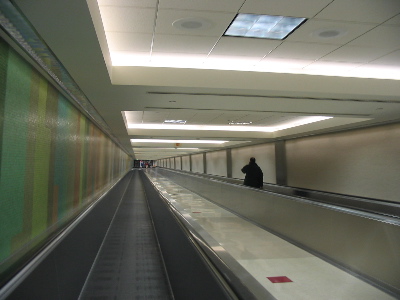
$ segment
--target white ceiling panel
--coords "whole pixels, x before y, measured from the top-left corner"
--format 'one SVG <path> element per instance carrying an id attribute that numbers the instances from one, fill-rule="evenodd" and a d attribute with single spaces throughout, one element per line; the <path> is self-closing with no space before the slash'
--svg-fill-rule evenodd
<path id="1" fill-rule="evenodd" d="M 153 62 L 159 66 L 170 66 L 172 65 L 176 67 L 187 67 L 188 65 L 193 66 L 197 65 L 198 67 L 202 66 L 207 57 L 207 53 L 199 54 L 178 53 L 174 53 L 156 52 L 153 51 L 151 55 L 151 62 Z"/>
<path id="2" fill-rule="evenodd" d="M 256 125 L 262 125 L 266 126 L 277 125 L 280 123 L 289 121 L 290 119 L 294 118 L 293 116 L 289 116 L 282 114 L 276 114 L 274 115 L 265 117 L 257 121 L 256 120 Z"/>
<path id="3" fill-rule="evenodd" d="M 106 35 L 108 44 L 111 51 L 125 51 L 144 52 L 148 52 L 151 50 L 152 34 L 138 33 L 113 32 L 112 32 L 107 32 Z"/>
<path id="4" fill-rule="evenodd" d="M 150 62 L 150 52 L 146 52 L 126 51 L 113 51 L 112 50 L 111 55 L 112 62 L 114 66 L 124 66 L 128 62 L 135 65 L 140 65 L 146 62 Z"/>
<path id="5" fill-rule="evenodd" d="M 154 42 L 153 51 L 160 52 L 192 53 L 209 53 L 219 38 L 215 37 L 197 36 L 183 35 L 163 35 L 159 34 L 155 37 Z"/>
<path id="6" fill-rule="evenodd" d="M 281 41 L 261 39 L 251 38 L 224 37 L 223 37 L 222 37 L 212 51 L 211 54 L 216 55 L 226 55 L 249 56 L 253 56 L 262 57 L 269 53 L 272 50 L 282 43 Z"/>
<path id="7" fill-rule="evenodd" d="M 396 66 L 400 67 L 400 50 L 398 50 L 377 59 L 372 62 L 374 64 L 385 65 Z"/>
<path id="8" fill-rule="evenodd" d="M 296 42 L 291 42 L 287 41 L 272 51 L 267 57 L 287 58 L 302 59 L 317 59 L 333 51 L 338 48 L 338 45 L 326 44 L 315 44 Z"/>
<path id="9" fill-rule="evenodd" d="M 384 25 L 400 25 L 400 14 L 397 15 L 386 22 L 385 21 Z"/>
<path id="10" fill-rule="evenodd" d="M 183 120 L 188 121 L 192 119 L 196 113 L 192 111 L 182 111 L 179 110 L 175 111 L 169 112 L 168 116 L 168 120 Z"/>
<path id="11" fill-rule="evenodd" d="M 350 0 L 335 0 L 326 8 L 319 13 L 316 17 L 317 18 L 342 21 L 361 22 L 379 24 L 388 20 L 400 12 L 400 1 L 396 0 Z"/>
<path id="12" fill-rule="evenodd" d="M 345 44 L 374 28 L 377 25 L 369 24 L 354 23 L 344 22 L 336 22 L 320 20 L 315 20 L 313 19 L 308 21 L 300 27 L 285 40 L 289 41 L 293 41 L 315 43 L 323 43 L 341 45 Z M 327 38 L 321 37 L 321 33 L 327 32 L 331 32 L 336 30 L 339 34 L 335 37 Z"/>
<path id="13" fill-rule="evenodd" d="M 267 56 L 257 64 L 257 67 L 262 68 L 268 68 L 277 69 L 281 68 L 296 69 L 301 69 L 312 63 L 315 60 L 309 59 L 302 59 L 280 58 L 271 58 Z"/>
<path id="14" fill-rule="evenodd" d="M 188 119 L 188 124 L 193 124 L 193 125 L 197 124 L 199 125 L 212 124 L 211 122 L 220 115 L 221 115 L 221 112 L 210 110 L 211 111 L 203 112 L 196 112 L 194 116 L 189 120 Z"/>
<path id="15" fill-rule="evenodd" d="M 164 9 L 169 9 L 192 10 L 210 11 L 233 12 L 237 12 L 240 8 L 245 0 L 220 0 L 218 1 L 212 0 L 192 1 L 182 0 L 160 0 L 159 8 Z"/>
<path id="16" fill-rule="evenodd" d="M 381 25 L 368 32 L 356 39 L 349 43 L 349 45 L 354 46 L 360 46 L 375 47 L 382 48 L 390 50 L 397 50 L 400 46 L 400 26 L 391 26 Z"/>
<path id="17" fill-rule="evenodd" d="M 362 63 L 357 63 L 339 62 L 321 61 L 317 61 L 305 67 L 306 70 L 324 70 L 329 69 L 335 71 L 341 72 L 345 71 L 349 71 L 353 69 L 362 65 Z"/>
<path id="18" fill-rule="evenodd" d="M 387 76 L 398 76 L 400 72 L 399 71 L 399 64 L 393 65 L 384 65 L 378 64 L 371 63 L 363 65 L 351 71 L 354 73 L 356 73 L 360 72 L 366 74 L 370 74 L 371 78 L 376 78 L 377 74 L 381 74 Z M 397 108 L 394 108 L 393 112 L 395 112 Z M 397 118 L 400 114 L 398 113 L 397 113 Z"/>
<path id="19" fill-rule="evenodd" d="M 259 63 L 263 56 L 256 57 L 244 56 L 233 56 L 213 55 L 209 55 L 204 62 L 204 68 L 219 68 L 227 70 L 231 69 L 232 70 L 243 68 L 247 69 L 252 67 Z"/>
<path id="20" fill-rule="evenodd" d="M 377 48 L 373 47 L 349 46 L 345 45 L 332 52 L 321 58 L 321 60 L 333 61 L 352 62 L 361 62 L 365 63 L 379 58 L 388 53 L 386 49 Z"/>
<path id="21" fill-rule="evenodd" d="M 155 8 L 157 5 L 157 0 L 97 0 L 99 6 L 106 6 L 104 5 L 111 6 L 125 6 L 144 7 L 150 7 Z"/>
<path id="22" fill-rule="evenodd" d="M 144 112 L 142 111 L 124 111 L 126 112 L 122 112 L 124 118 L 128 124 L 131 123 L 142 123 L 142 120 Z"/>
<path id="23" fill-rule="evenodd" d="M 107 6 L 101 6 L 100 10 L 104 26 L 106 32 L 110 31 L 117 32 L 149 33 L 153 33 L 153 30 L 155 18 L 155 10 L 152 8 L 121 7 Z"/>
<path id="24" fill-rule="evenodd" d="M 198 35 L 201 36 L 213 36 L 220 37 L 227 28 L 237 14 L 233 13 L 206 12 L 177 10 L 159 10 L 158 12 L 156 26 L 156 34 Z M 180 27 L 178 28 L 172 25 L 176 21 L 186 19 L 189 21 L 193 20 L 196 21 L 205 21 L 205 26 L 187 29 Z"/>
<path id="25" fill-rule="evenodd" d="M 329 4 L 332 0 L 305 0 L 301 1 L 285 0 L 247 0 L 244 4 L 240 11 L 242 13 L 265 14 L 282 16 L 301 17 L 311 18 L 321 11 L 325 6 Z"/>
<path id="26" fill-rule="evenodd" d="M 142 122 L 145 123 L 156 123 L 161 124 L 165 121 L 164 120 L 168 119 L 169 112 L 151 111 L 146 111 L 144 112 L 143 113 Z"/>
<path id="27" fill-rule="evenodd" d="M 252 121 L 250 116 L 246 113 L 240 113 L 224 112 L 211 121 L 213 125 L 228 125 L 231 121 L 235 122 L 239 120 L 242 120 L 242 122 L 245 117 L 247 121 L 246 122 Z"/>

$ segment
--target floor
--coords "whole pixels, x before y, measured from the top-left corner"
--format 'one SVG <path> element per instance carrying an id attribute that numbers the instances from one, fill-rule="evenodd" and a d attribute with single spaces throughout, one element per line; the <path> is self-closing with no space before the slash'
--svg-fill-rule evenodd
<path id="1" fill-rule="evenodd" d="M 332 300 L 349 299 L 375 300 L 396 299 L 391 296 L 342 270 L 251 223 L 170 181 L 150 170 L 147 174 L 154 184 L 183 215 L 190 216 L 191 222 L 197 223 L 208 234 L 204 237 L 207 242 L 207 235 L 211 236 L 224 249 L 275 298 L 284 300 L 303 299 L 311 300 L 316 299 Z"/>

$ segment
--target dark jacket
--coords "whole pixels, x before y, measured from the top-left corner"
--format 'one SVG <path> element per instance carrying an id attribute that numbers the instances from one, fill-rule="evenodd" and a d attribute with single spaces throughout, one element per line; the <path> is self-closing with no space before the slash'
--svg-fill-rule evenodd
<path id="1" fill-rule="evenodd" d="M 253 187 L 260 188 L 263 186 L 263 173 L 260 167 L 254 162 L 250 162 L 250 163 L 242 168 L 241 171 L 246 174 L 245 177 L 244 181 L 244 185 Z"/>

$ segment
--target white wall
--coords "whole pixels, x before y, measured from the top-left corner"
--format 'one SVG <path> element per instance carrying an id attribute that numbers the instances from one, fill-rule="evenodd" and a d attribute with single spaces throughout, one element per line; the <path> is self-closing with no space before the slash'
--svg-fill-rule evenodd
<path id="1" fill-rule="evenodd" d="M 197 155 L 192 155 L 192 172 L 197 173 L 204 173 L 204 167 L 203 158 L 203 154 L 195 154 Z"/>
<path id="2" fill-rule="evenodd" d="M 372 128 L 293 140 L 286 142 L 288 185 L 293 186 L 338 193 L 396 201 L 400 201 L 400 124 Z"/>
<path id="3" fill-rule="evenodd" d="M 223 150 L 219 151 L 215 151 L 206 153 L 207 170 L 207 174 L 217 175 L 222 176 L 227 176 L 227 159 L 226 150 Z"/>
<path id="4" fill-rule="evenodd" d="M 175 169 L 175 158 L 170 158 L 171 168 L 174 169 Z"/>
<path id="5" fill-rule="evenodd" d="M 180 157 L 176 157 L 175 160 L 175 169 L 180 170 L 181 170 L 181 159 Z"/>
<path id="6" fill-rule="evenodd" d="M 182 170 L 189 171 L 190 171 L 190 156 L 183 156 L 182 159 Z"/>
<path id="7" fill-rule="evenodd" d="M 243 179 L 245 174 L 242 173 L 241 170 L 245 165 L 249 163 L 250 157 L 256 157 L 256 162 L 262 170 L 264 175 L 264 182 L 272 183 L 276 183 L 275 156 L 275 143 L 269 143 L 267 144 L 257 145 L 253 146 L 240 148 L 236 148 L 232 149 L 232 178 L 238 178 Z"/>

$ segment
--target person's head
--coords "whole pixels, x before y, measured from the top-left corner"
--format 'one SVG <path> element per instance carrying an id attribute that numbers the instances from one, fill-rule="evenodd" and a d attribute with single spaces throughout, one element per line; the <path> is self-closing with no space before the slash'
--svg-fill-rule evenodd
<path id="1" fill-rule="evenodd" d="M 257 160 L 253 157 L 250 158 L 250 163 L 255 163 L 256 161 Z"/>

